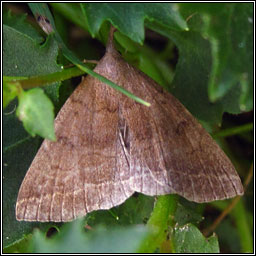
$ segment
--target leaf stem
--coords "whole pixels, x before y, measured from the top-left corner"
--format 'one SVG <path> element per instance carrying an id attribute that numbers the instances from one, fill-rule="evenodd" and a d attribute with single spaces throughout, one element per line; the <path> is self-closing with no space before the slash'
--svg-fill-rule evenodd
<path id="1" fill-rule="evenodd" d="M 177 204 L 177 195 L 172 194 L 170 195 L 159 196 L 151 216 L 147 224 L 148 230 L 149 228 L 150 233 L 144 240 L 141 244 L 138 253 L 154 253 L 157 248 L 161 248 L 162 244 L 166 241 L 168 226 L 174 226 L 174 215 L 176 210 Z"/>
<path id="2" fill-rule="evenodd" d="M 21 80 L 19 81 L 23 89 L 28 89 L 40 86 L 44 86 L 48 85 L 52 83 L 63 81 L 69 79 L 73 77 L 80 76 L 85 73 L 85 72 L 80 69 L 76 67 L 71 68 L 67 69 L 66 69 L 60 72 L 57 72 L 50 74 L 32 77 L 27 78 L 29 79 Z"/>
<path id="3" fill-rule="evenodd" d="M 213 133 L 212 136 L 213 138 L 224 137 L 230 136 L 243 133 L 249 131 L 253 129 L 253 123 L 248 123 L 250 124 L 246 124 L 239 126 L 226 129 Z"/>

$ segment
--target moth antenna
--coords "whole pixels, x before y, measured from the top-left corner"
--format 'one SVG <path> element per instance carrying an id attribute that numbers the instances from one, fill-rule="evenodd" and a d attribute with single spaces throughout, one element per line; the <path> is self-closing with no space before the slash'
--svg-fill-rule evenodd
<path id="1" fill-rule="evenodd" d="M 114 52 L 116 51 L 114 45 L 114 33 L 117 29 L 113 26 L 111 25 L 109 33 L 108 41 L 106 47 L 106 52 Z"/>

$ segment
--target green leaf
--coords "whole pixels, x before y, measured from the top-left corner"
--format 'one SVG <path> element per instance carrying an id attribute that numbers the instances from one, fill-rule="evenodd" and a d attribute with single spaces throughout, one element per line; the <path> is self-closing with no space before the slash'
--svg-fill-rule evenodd
<path id="1" fill-rule="evenodd" d="M 241 93 L 238 101 L 239 109 L 244 111 L 248 111 L 252 109 L 253 101 L 253 24 L 253 3 L 206 3 L 202 5 L 200 4 L 188 3 L 180 5 L 184 18 L 185 17 L 192 15 L 191 19 L 189 19 L 188 24 L 191 29 L 196 29 L 202 33 L 211 43 L 213 63 L 211 76 L 210 76 L 208 92 L 210 99 L 214 102 L 226 95 L 233 87 Z M 237 113 L 237 111 L 229 107 L 229 111 L 233 113 Z M 195 20 L 196 20 L 202 25 L 199 27 Z"/>
<path id="2" fill-rule="evenodd" d="M 38 44 L 36 40 L 19 31 L 12 27 L 3 24 L 3 74 L 6 76 L 20 76 L 27 77 L 32 76 L 43 75 L 56 72 L 61 71 L 61 67 L 57 65 L 56 61 L 58 53 L 58 45 L 52 37 L 48 37 L 46 41 L 43 45 Z M 58 102 L 58 92 L 60 83 L 55 83 L 44 88 L 46 92 L 51 98 L 54 102 Z"/>
<path id="3" fill-rule="evenodd" d="M 34 253 L 131 253 L 135 252 L 138 247 L 141 240 L 146 234 L 146 229 L 141 226 L 134 226 L 123 228 L 112 228 L 106 229 L 102 227 L 98 227 L 92 231 L 84 232 L 82 229 L 82 220 L 78 220 L 71 223 L 65 224 L 58 235 L 55 236 L 50 239 L 45 238 L 43 233 L 37 230 L 34 235 L 33 241 Z"/>
<path id="4" fill-rule="evenodd" d="M 86 3 L 82 5 L 85 10 L 89 30 L 94 37 L 98 33 L 101 26 L 105 20 L 109 20 L 118 30 L 136 42 L 142 44 L 144 37 L 144 20 L 148 20 L 150 22 L 154 21 L 158 23 L 163 26 L 166 26 L 172 29 L 177 30 L 186 30 L 187 26 L 185 21 L 175 9 L 175 5 L 170 3 L 102 3 Z"/>
<path id="5" fill-rule="evenodd" d="M 43 42 L 45 40 L 44 39 L 34 27 L 26 21 L 27 14 L 17 15 L 13 15 L 10 10 L 3 12 L 3 24 L 13 28 L 14 29 L 18 32 L 25 35 L 36 43 L 38 44 Z"/>
<path id="6" fill-rule="evenodd" d="M 31 233 L 30 235 L 26 236 L 22 239 L 17 242 L 3 249 L 3 253 L 31 253 L 30 248 L 30 242 L 32 237 Z"/>
<path id="7" fill-rule="evenodd" d="M 58 52 L 58 47 L 56 43 L 52 37 L 48 37 L 48 40 L 42 45 L 35 43 L 35 41 L 11 27 L 3 25 L 3 74 L 7 76 L 33 76 L 41 74 L 47 74 L 59 71 L 61 71 L 61 67 L 56 64 L 56 60 Z"/>
<path id="8" fill-rule="evenodd" d="M 25 92 L 22 92 L 19 96 L 19 105 L 16 113 L 19 118 L 23 123 L 24 127 L 32 136 L 39 135 L 45 138 L 52 140 L 56 140 L 54 132 L 54 107 L 50 100 L 44 93 L 42 89 L 38 88 L 35 88 Z"/>
<path id="9" fill-rule="evenodd" d="M 190 224 L 186 224 L 186 225 L 175 228 L 172 237 L 175 252 L 178 253 L 219 253 L 219 248 L 218 241 L 216 235 L 212 235 L 210 238 L 206 239 L 201 233 L 194 225 Z"/>
<path id="10" fill-rule="evenodd" d="M 177 208 L 175 212 L 174 221 L 180 226 L 184 225 L 188 223 L 196 224 L 200 223 L 203 219 L 202 215 L 199 213 L 198 209 L 199 207 L 197 206 L 203 206 L 203 204 L 197 204 L 193 202 L 190 202 L 182 198 L 180 198 L 178 205 L 177 203 Z"/>

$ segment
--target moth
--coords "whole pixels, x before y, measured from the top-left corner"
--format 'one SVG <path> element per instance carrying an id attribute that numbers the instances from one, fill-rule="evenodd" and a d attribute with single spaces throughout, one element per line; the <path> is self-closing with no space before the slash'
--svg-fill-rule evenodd
<path id="1" fill-rule="evenodd" d="M 110 35 L 105 54 L 96 67 L 94 71 L 122 86 L 137 96 L 151 103 L 151 107 L 147 107 L 134 101 L 93 77 L 87 76 L 68 99 L 58 114 L 55 121 L 56 142 L 44 140 L 25 177 L 20 188 L 16 205 L 16 220 L 48 222 L 46 221 L 63 222 L 70 221 L 97 209 L 108 209 L 121 204 L 135 192 L 139 192 L 151 196 L 175 193 L 189 200 L 200 203 L 226 199 L 243 194 L 243 187 L 234 167 L 229 159 L 217 144 L 199 123 L 179 101 L 150 78 L 123 60 L 120 54 L 115 50 L 113 42 L 113 28 Z"/>

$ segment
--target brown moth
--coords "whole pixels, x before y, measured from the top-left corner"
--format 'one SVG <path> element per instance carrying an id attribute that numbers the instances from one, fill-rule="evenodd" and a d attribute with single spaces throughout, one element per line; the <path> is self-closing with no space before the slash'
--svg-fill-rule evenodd
<path id="1" fill-rule="evenodd" d="M 24 179 L 19 192 L 16 207 L 16 216 L 17 220 L 48 222 L 49 221 L 62 222 L 70 221 L 97 209 L 108 209 L 121 204 L 136 191 L 152 196 L 175 193 L 195 202 L 207 202 L 229 198 L 243 194 L 243 188 L 240 179 L 231 162 L 217 144 L 198 122 L 178 100 L 169 93 L 165 91 L 153 80 L 124 61 L 113 45 L 113 29 L 110 36 L 105 55 L 96 66 L 95 71 L 127 89 L 137 96 L 151 103 L 151 107 L 147 107 L 138 103 L 91 76 L 87 76 L 76 89 L 66 102 L 58 114 L 55 121 L 55 127 L 57 142 L 44 140 Z"/>

